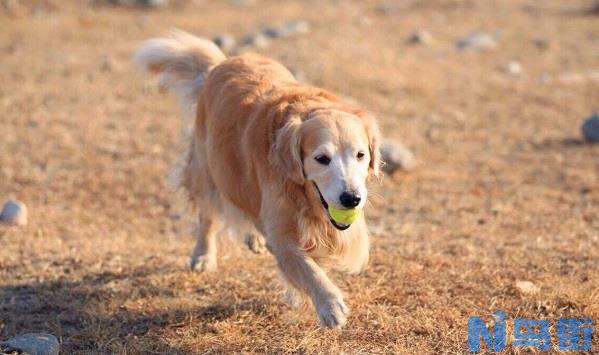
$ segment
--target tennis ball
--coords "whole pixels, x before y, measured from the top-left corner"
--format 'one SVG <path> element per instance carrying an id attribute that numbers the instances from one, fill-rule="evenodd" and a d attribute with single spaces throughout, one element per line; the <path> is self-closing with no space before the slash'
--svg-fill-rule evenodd
<path id="1" fill-rule="evenodd" d="M 328 211 L 332 219 L 338 223 L 347 224 L 351 224 L 358 219 L 361 214 L 362 209 L 336 209 L 329 206 Z"/>

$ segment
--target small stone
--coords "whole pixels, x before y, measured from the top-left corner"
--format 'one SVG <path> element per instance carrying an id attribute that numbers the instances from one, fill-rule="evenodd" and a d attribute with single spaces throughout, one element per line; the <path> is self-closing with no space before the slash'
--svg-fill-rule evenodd
<path id="1" fill-rule="evenodd" d="M 297 34 L 301 34 L 309 32 L 310 28 L 309 23 L 305 21 L 288 21 L 279 26 L 273 27 L 269 27 L 263 30 L 263 34 L 268 37 L 273 38 L 282 38 L 291 36 Z"/>
<path id="2" fill-rule="evenodd" d="M 262 30 L 262 33 L 266 36 L 270 38 L 276 38 L 281 37 L 281 35 L 278 27 L 267 27 Z"/>
<path id="3" fill-rule="evenodd" d="M 18 354 L 41 355 L 58 355 L 60 346 L 56 337 L 52 335 L 43 333 L 30 333 L 21 335 L 0 343 L 0 352 L 9 354 L 14 351 Z"/>
<path id="4" fill-rule="evenodd" d="M 519 76 L 522 72 L 522 68 L 521 64 L 517 61 L 511 61 L 507 64 L 506 68 L 506 72 L 511 75 L 514 76 Z"/>
<path id="5" fill-rule="evenodd" d="M 534 294 L 539 292 L 539 288 L 531 282 L 529 281 L 518 281 L 515 286 L 522 294 L 529 295 Z"/>
<path id="6" fill-rule="evenodd" d="M 432 36 L 429 32 L 425 30 L 419 29 L 410 35 L 408 42 L 412 44 L 416 44 L 429 45 L 432 43 Z"/>
<path id="7" fill-rule="evenodd" d="M 384 163 L 382 170 L 387 173 L 391 174 L 398 170 L 404 170 L 409 171 L 414 169 L 416 165 L 414 154 L 409 149 L 399 142 L 387 140 L 383 140 L 380 147 L 382 159 Z"/>
<path id="8" fill-rule="evenodd" d="M 583 135 L 588 142 L 597 143 L 599 142 L 599 112 L 595 112 L 587 119 L 586 119 L 581 128 Z"/>
<path id="9" fill-rule="evenodd" d="M 150 7 L 164 7 L 169 5 L 169 0 L 140 0 L 140 4 L 143 6 Z"/>
<path id="10" fill-rule="evenodd" d="M 488 33 L 484 32 L 476 32 L 468 35 L 457 42 L 457 47 L 460 49 L 467 49 L 471 48 L 476 49 L 491 49 L 496 47 L 497 43 L 493 36 Z"/>
<path id="11" fill-rule="evenodd" d="M 266 48 L 269 44 L 270 42 L 268 38 L 262 33 L 257 33 L 249 35 L 248 35 L 242 39 L 242 45 L 247 46 L 249 46 L 259 48 Z"/>
<path id="12" fill-rule="evenodd" d="M 296 34 L 304 34 L 309 32 L 310 30 L 310 26 L 308 22 L 303 20 L 299 20 L 297 21 L 289 21 L 284 23 L 281 27 L 284 36 L 286 36 Z"/>
<path id="13" fill-rule="evenodd" d="M 26 206 L 22 202 L 12 199 L 8 199 L 4 204 L 2 209 L 0 213 L 0 221 L 8 224 L 19 225 L 23 226 L 27 224 L 27 219 L 28 215 Z"/>
<path id="14" fill-rule="evenodd" d="M 231 51 L 235 48 L 236 44 L 236 40 L 235 39 L 232 35 L 228 34 L 222 34 L 213 38 L 212 41 L 222 50 L 226 52 L 230 52 Z"/>

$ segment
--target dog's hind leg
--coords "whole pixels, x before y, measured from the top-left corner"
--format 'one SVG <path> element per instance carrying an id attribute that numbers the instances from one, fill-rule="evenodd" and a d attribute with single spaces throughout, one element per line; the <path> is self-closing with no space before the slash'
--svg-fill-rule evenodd
<path id="1" fill-rule="evenodd" d="M 190 266 L 192 270 L 200 271 L 214 271 L 217 267 L 217 248 L 216 235 L 218 230 L 217 221 L 211 215 L 205 215 L 200 213 L 199 222 L 197 229 L 197 240 L 191 256 Z"/>
<path id="2" fill-rule="evenodd" d="M 245 236 L 244 242 L 249 249 L 256 254 L 262 254 L 266 252 L 267 250 L 265 245 L 265 241 L 264 237 L 260 234 L 256 232 L 248 232 Z"/>

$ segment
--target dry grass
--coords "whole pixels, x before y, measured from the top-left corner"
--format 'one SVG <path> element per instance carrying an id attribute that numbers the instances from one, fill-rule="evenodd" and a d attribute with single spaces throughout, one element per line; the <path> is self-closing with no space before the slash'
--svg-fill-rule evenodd
<path id="1" fill-rule="evenodd" d="M 589 1 L 392 1 L 385 14 L 375 2 L 307 1 L 284 2 L 260 0 L 245 8 L 221 2 L 198 1 L 158 10 L 90 6 L 81 2 L 45 2 L 45 6 L 17 8 L 0 13 L 0 197 L 16 196 L 28 204 L 31 223 L 25 228 L 0 227 L 0 338 L 41 329 L 60 336 L 65 354 L 294 353 L 357 353 L 454 354 L 467 352 L 467 318 L 476 314 L 489 319 L 494 310 L 505 310 L 511 320 L 518 316 L 554 320 L 562 316 L 588 316 L 599 322 L 599 147 L 578 141 L 580 121 L 599 106 L 599 82 L 588 73 L 598 69 L 599 45 L 597 17 L 584 13 Z M 222 248 L 219 274 L 192 274 L 185 269 L 192 242 L 186 223 L 176 217 L 172 195 L 165 186 L 165 175 L 176 154 L 180 122 L 175 100 L 144 81 L 131 67 L 129 57 L 139 41 L 176 27 L 207 36 L 229 31 L 238 36 L 286 19 L 306 19 L 313 25 L 310 34 L 275 41 L 264 51 L 319 85 L 356 99 L 378 114 L 386 136 L 403 139 L 423 162 L 417 171 L 384 179 L 369 214 L 374 233 L 371 267 L 361 276 L 334 275 L 347 294 L 352 313 L 347 327 L 341 331 L 319 330 L 312 312 L 294 313 L 282 301 L 272 257 L 254 255 L 238 247 Z M 481 28 L 498 35 L 499 47 L 489 51 L 457 51 L 454 44 L 459 37 Z M 406 41 L 416 28 L 429 29 L 435 40 L 430 46 L 412 46 Z M 522 295 L 514 285 L 519 280 L 531 280 L 541 289 L 537 295 Z M 503 68 L 511 60 L 519 60 L 525 71 L 518 79 L 507 75 Z M 592 349 L 599 352 L 599 337 L 595 335 Z M 528 350 L 508 347 L 509 353 Z"/>

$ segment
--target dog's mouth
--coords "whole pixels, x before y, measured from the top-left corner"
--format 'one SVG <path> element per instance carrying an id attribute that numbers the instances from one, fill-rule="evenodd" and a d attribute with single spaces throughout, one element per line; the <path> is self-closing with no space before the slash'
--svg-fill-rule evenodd
<path id="1" fill-rule="evenodd" d="M 351 224 L 344 224 L 336 222 L 330 215 L 328 211 L 328 204 L 324 198 L 315 182 L 314 184 L 315 187 L 318 192 L 322 206 L 323 206 L 331 224 L 337 229 L 341 231 L 343 231 L 349 228 Z"/>

